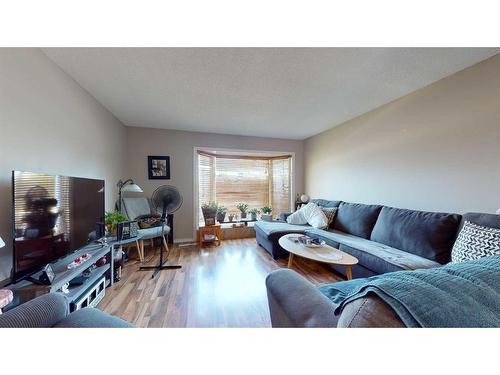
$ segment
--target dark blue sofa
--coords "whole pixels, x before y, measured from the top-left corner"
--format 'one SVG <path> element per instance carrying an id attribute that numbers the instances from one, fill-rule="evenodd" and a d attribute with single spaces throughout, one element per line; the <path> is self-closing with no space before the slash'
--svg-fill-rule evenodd
<path id="1" fill-rule="evenodd" d="M 274 258 L 288 257 L 288 252 L 281 248 L 277 240 L 286 233 L 305 233 L 323 239 L 326 243 L 358 258 L 359 262 L 353 269 L 353 277 L 366 277 L 387 272 L 436 267 L 449 262 L 452 248 L 462 223 L 466 220 L 482 225 L 491 224 L 491 220 L 498 220 L 500 226 L 500 216 L 488 214 L 468 213 L 464 215 L 418 211 L 382 206 L 316 199 L 312 201 L 321 206 L 328 207 L 338 207 L 338 212 L 331 226 L 325 230 L 316 229 L 307 225 L 301 226 L 285 223 L 286 215 L 282 216 L 281 221 L 268 222 L 260 221 L 255 224 L 256 237 L 258 244 L 268 251 Z M 344 275 L 344 267 L 332 267 Z"/>

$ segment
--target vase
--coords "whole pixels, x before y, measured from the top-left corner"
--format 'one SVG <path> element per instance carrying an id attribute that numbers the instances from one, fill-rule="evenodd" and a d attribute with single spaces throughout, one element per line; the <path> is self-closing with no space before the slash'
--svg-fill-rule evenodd
<path id="1" fill-rule="evenodd" d="M 245 212 L 241 212 L 241 219 L 246 219 L 247 217 L 247 213 Z"/>
<path id="2" fill-rule="evenodd" d="M 263 214 L 262 216 L 262 220 L 265 221 L 272 221 L 272 214 Z"/>
<path id="3" fill-rule="evenodd" d="M 219 223 L 223 223 L 225 221 L 226 213 L 227 212 L 218 212 L 216 218 L 217 216 L 217 220 Z"/>

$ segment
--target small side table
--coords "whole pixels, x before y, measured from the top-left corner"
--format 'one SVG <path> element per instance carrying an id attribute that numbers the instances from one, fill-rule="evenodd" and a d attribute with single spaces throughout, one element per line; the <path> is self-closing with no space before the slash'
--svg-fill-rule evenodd
<path id="1" fill-rule="evenodd" d="M 202 246 L 207 243 L 217 243 L 217 246 L 219 246 L 221 242 L 221 227 L 220 223 L 215 225 L 209 226 L 201 226 L 199 229 L 198 240 L 199 246 Z M 214 239 L 206 240 L 205 237 L 206 234 L 210 234 L 215 236 L 215 238 Z"/>
<path id="2" fill-rule="evenodd" d="M 7 289 L 0 289 L 0 314 L 2 314 L 2 309 L 13 301 L 13 293 L 11 290 Z"/>

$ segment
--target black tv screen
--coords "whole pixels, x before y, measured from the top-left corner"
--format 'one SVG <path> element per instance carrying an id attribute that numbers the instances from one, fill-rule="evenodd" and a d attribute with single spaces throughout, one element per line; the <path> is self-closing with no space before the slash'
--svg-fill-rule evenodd
<path id="1" fill-rule="evenodd" d="M 46 265 L 79 249 L 95 239 L 98 223 L 103 222 L 105 205 L 104 181 L 100 180 L 56 175 L 50 175 L 27 172 L 13 171 L 13 217 L 14 239 L 13 280 L 17 281 L 36 272 Z"/>

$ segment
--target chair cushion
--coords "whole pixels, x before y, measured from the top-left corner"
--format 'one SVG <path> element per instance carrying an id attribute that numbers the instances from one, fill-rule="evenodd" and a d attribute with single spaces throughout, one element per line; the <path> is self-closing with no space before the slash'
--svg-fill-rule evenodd
<path id="1" fill-rule="evenodd" d="M 373 241 L 377 242 L 433 260 L 443 264 L 447 263 L 450 258 L 451 251 L 456 234 L 460 219 L 460 215 L 444 213 L 438 213 L 418 211 L 388 207 L 383 207 L 374 228 L 370 238 Z"/>
<path id="2" fill-rule="evenodd" d="M 154 213 L 151 207 L 150 202 L 148 198 L 144 197 L 128 198 L 122 198 L 122 211 L 130 220 L 134 220 L 140 216 L 146 215 L 150 215 Z"/>
<path id="3" fill-rule="evenodd" d="M 150 239 L 160 237 L 162 234 L 162 228 L 163 227 L 159 226 L 158 227 L 154 227 L 143 229 L 139 229 L 138 232 L 141 239 Z M 166 225 L 165 224 L 163 233 L 166 237 L 170 231 L 170 227 Z"/>
<path id="4" fill-rule="evenodd" d="M 339 206 L 335 220 L 333 224 L 333 229 L 360 237 L 367 239 L 369 239 L 373 228 L 382 207 L 379 205 L 369 205 L 353 203 L 341 202 Z"/>

